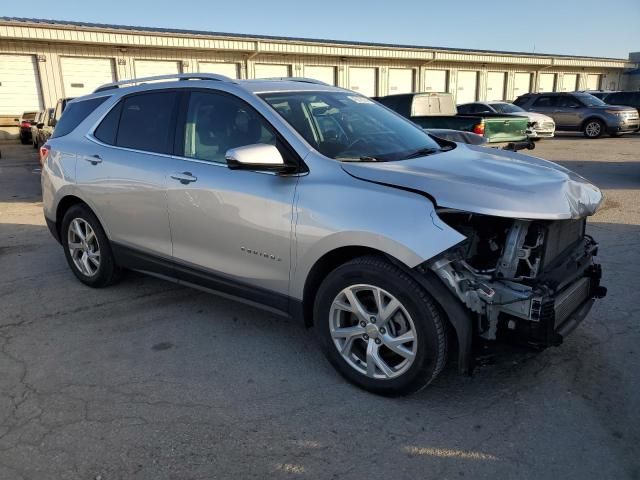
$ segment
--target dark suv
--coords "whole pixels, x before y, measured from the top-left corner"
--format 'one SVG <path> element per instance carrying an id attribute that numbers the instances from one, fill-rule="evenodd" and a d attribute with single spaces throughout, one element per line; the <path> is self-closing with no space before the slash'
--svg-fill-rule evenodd
<path id="1" fill-rule="evenodd" d="M 640 91 L 619 91 L 608 93 L 605 97 L 601 98 L 608 104 L 613 105 L 620 105 L 625 106 L 632 107 L 636 109 L 640 112 Z"/>
<path id="2" fill-rule="evenodd" d="M 587 138 L 597 138 L 606 132 L 613 136 L 636 131 L 640 126 L 640 119 L 638 111 L 634 108 L 615 105 L 610 105 L 590 94 L 581 92 L 563 93 L 532 93 L 521 96 L 515 100 L 514 104 L 528 111 L 543 113 L 553 118 L 556 124 L 556 131 L 582 131 Z"/>

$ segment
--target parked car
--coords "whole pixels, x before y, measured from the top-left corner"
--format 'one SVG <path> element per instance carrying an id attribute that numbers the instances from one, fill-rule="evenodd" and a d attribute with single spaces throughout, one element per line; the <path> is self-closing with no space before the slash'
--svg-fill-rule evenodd
<path id="1" fill-rule="evenodd" d="M 509 143 L 527 141 L 526 131 L 528 122 L 527 117 L 517 118 L 500 114 L 487 113 L 483 114 L 459 114 L 451 94 L 445 93 L 411 93 L 374 98 L 379 102 L 414 122 L 423 128 L 430 129 L 434 128 L 467 131 L 484 136 L 490 146 L 499 146 Z"/>
<path id="2" fill-rule="evenodd" d="M 552 118 L 542 114 L 533 112 L 529 112 L 513 104 L 505 102 L 475 102 L 459 105 L 457 107 L 458 112 L 462 114 L 484 114 L 489 113 L 505 115 L 525 116 L 529 119 L 526 131 L 526 135 L 533 140 L 539 140 L 543 138 L 553 138 L 555 131 L 555 124 Z"/>
<path id="3" fill-rule="evenodd" d="M 20 121 L 20 130 L 19 134 L 21 143 L 24 144 L 28 144 L 32 141 L 31 132 L 31 127 L 38 113 L 37 111 L 29 111 L 22 114 Z"/>
<path id="4" fill-rule="evenodd" d="M 611 105 L 621 105 L 631 107 L 636 109 L 640 114 L 640 91 L 619 91 L 617 92 L 612 92 L 606 95 L 603 99 L 604 102 Z"/>
<path id="5" fill-rule="evenodd" d="M 32 144 L 34 149 L 38 148 L 37 142 L 38 136 L 38 131 L 42 124 L 48 112 L 45 110 L 36 113 L 35 117 L 31 125 L 31 138 Z"/>
<path id="6" fill-rule="evenodd" d="M 601 192 L 582 177 L 551 162 L 515 153 L 435 139 L 413 123 L 359 93 L 307 80 L 232 80 L 213 74 L 186 74 L 135 80 L 142 85 L 117 82 L 69 103 L 49 140 L 42 175 L 44 216 L 51 233 L 61 244 L 70 269 L 81 282 L 95 288 L 115 283 L 124 267 L 247 301 L 312 325 L 328 359 L 346 379 L 370 391 L 391 395 L 411 393 L 431 383 L 444 368 L 448 350 L 455 347 L 459 371 L 469 373 L 474 361 L 472 346 L 477 343 L 518 342 L 539 348 L 556 345 L 587 315 L 596 297 L 604 296 L 595 240 L 585 233 L 586 218 L 595 213 L 603 199 Z"/>
<path id="7" fill-rule="evenodd" d="M 609 105 L 591 94 L 578 92 L 569 93 L 558 92 L 554 93 L 531 93 L 518 97 L 513 103 L 527 111 L 542 113 L 553 118 L 556 124 L 556 130 L 563 131 L 582 131 L 587 138 L 597 138 L 606 133 L 615 136 L 635 131 L 640 127 L 640 118 L 637 110 L 627 107 Z"/>
<path id="8" fill-rule="evenodd" d="M 42 148 L 52 135 L 56 125 L 65 110 L 67 105 L 74 97 L 60 98 L 56 103 L 56 107 L 48 110 L 48 115 L 47 120 L 39 131 L 38 142 L 40 146 L 40 162 L 42 163 L 47 150 Z"/>

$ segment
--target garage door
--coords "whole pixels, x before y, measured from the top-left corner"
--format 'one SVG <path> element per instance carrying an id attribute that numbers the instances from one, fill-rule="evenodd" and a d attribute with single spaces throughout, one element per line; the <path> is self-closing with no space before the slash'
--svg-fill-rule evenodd
<path id="1" fill-rule="evenodd" d="M 448 92 L 448 84 L 447 80 L 448 76 L 448 72 L 445 70 L 427 70 L 425 73 L 425 92 Z"/>
<path id="2" fill-rule="evenodd" d="M 577 74 L 565 74 L 563 75 L 562 84 L 562 91 L 568 92 L 572 92 L 576 90 L 577 88 Z"/>
<path id="3" fill-rule="evenodd" d="M 512 100 L 531 91 L 531 82 L 532 74 L 519 72 L 514 74 L 514 87 L 513 94 L 512 98 L 507 99 Z"/>
<path id="4" fill-rule="evenodd" d="M 39 79 L 35 57 L 30 55 L 0 55 L 0 115 L 19 115 L 26 111 L 39 111 L 42 106 L 42 102 Z"/>
<path id="5" fill-rule="evenodd" d="M 456 92 L 456 103 L 460 104 L 465 103 L 473 102 L 477 100 L 477 83 L 478 71 L 459 71 Z"/>
<path id="6" fill-rule="evenodd" d="M 597 90 L 601 89 L 601 80 L 602 76 L 598 74 L 590 74 L 588 75 L 587 76 L 587 89 L 590 90 Z"/>
<path id="7" fill-rule="evenodd" d="M 290 65 L 266 64 L 255 64 L 255 78 L 269 78 L 290 77 Z"/>
<path id="8" fill-rule="evenodd" d="M 505 82 L 506 72 L 488 72 L 487 77 L 487 86 L 486 101 L 501 101 L 505 99 Z"/>
<path id="9" fill-rule="evenodd" d="M 412 93 L 414 90 L 414 73 L 413 69 L 403 69 L 391 68 L 389 71 L 389 94 L 393 94 Z"/>
<path id="10" fill-rule="evenodd" d="M 223 75 L 233 79 L 239 79 L 239 65 L 236 63 L 207 62 L 199 62 L 198 66 L 199 72 L 206 73 L 210 73 Z"/>
<path id="11" fill-rule="evenodd" d="M 550 73 L 541 73 L 539 76 L 539 85 L 538 92 L 551 92 L 555 91 L 556 78 L 556 74 Z"/>
<path id="12" fill-rule="evenodd" d="M 336 68 L 332 66 L 320 66 L 304 65 L 304 77 L 315 79 L 321 81 L 330 85 L 336 85 Z"/>
<path id="13" fill-rule="evenodd" d="M 377 93 L 376 68 L 360 67 L 349 67 L 349 89 L 367 96 L 375 96 Z"/>
<path id="14" fill-rule="evenodd" d="M 67 57 L 60 57 L 63 83 L 63 89 L 65 97 L 75 97 L 91 93 L 98 87 L 106 83 L 112 82 L 116 80 L 114 64 L 113 59 L 105 58 Z"/>
<path id="15" fill-rule="evenodd" d="M 175 74 L 181 73 L 180 66 L 178 61 L 166 61 L 144 60 L 135 60 L 135 74 L 136 78 L 160 75 Z"/>

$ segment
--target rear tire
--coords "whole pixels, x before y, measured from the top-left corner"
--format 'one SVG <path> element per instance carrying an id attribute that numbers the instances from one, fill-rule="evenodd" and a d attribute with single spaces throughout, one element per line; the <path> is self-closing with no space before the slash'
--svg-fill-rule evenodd
<path id="1" fill-rule="evenodd" d="M 593 139 L 598 138 L 604 133 L 605 129 L 605 125 L 601 120 L 595 119 L 591 119 L 586 122 L 583 128 L 583 133 L 585 137 Z"/>
<path id="2" fill-rule="evenodd" d="M 318 340 L 327 358 L 343 377 L 355 385 L 374 393 L 390 396 L 405 395 L 418 391 L 432 382 L 444 368 L 447 355 L 446 320 L 431 295 L 405 272 L 380 256 L 362 256 L 338 267 L 327 276 L 318 290 L 314 305 L 314 326 Z"/>
<path id="3" fill-rule="evenodd" d="M 61 226 L 60 237 L 68 264 L 76 277 L 84 284 L 96 288 L 101 288 L 117 282 L 120 276 L 120 270 L 115 262 L 110 244 L 95 214 L 85 204 L 78 204 L 71 207 L 64 215 Z"/>

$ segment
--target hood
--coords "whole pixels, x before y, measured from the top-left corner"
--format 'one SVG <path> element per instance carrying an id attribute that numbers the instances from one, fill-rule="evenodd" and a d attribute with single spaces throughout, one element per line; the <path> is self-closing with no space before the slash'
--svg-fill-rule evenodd
<path id="1" fill-rule="evenodd" d="M 469 145 L 457 144 L 456 148 L 450 151 L 414 159 L 379 163 L 343 163 L 342 168 L 351 175 L 359 179 L 422 192 L 433 198 L 438 206 L 480 214 L 512 218 L 557 220 L 582 218 L 595 213 L 603 198 L 599 189 L 577 174 L 549 161 L 516 153 Z"/>
<path id="2" fill-rule="evenodd" d="M 621 111 L 636 111 L 636 109 L 632 107 L 617 105 L 599 105 L 597 106 L 592 106 L 587 108 L 590 108 L 602 110 Z"/>
<path id="3" fill-rule="evenodd" d="M 539 122 L 537 123 L 550 122 L 555 123 L 553 118 L 543 114 L 534 112 L 517 112 L 515 113 L 509 113 L 504 115 L 518 116 L 523 117 L 521 116 L 526 116 L 530 122 Z"/>

